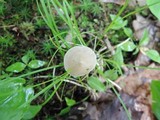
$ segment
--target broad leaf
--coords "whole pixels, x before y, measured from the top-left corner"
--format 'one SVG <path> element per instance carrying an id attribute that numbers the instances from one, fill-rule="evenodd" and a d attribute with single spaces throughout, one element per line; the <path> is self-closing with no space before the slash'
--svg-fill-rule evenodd
<path id="1" fill-rule="evenodd" d="M 118 74 L 116 70 L 107 70 L 107 72 L 106 70 L 104 74 L 105 76 L 105 77 L 111 80 L 116 80 L 118 78 Z"/>
<path id="2" fill-rule="evenodd" d="M 88 85 L 92 88 L 98 91 L 104 92 L 106 89 L 105 85 L 97 78 L 95 77 L 89 77 L 87 81 Z"/>
<path id="3" fill-rule="evenodd" d="M 31 119 L 35 117 L 37 113 L 41 110 L 42 106 L 39 105 L 35 106 L 37 105 L 33 105 L 29 106 L 29 107 L 25 113 L 24 114 L 23 119 Z"/>
<path id="4" fill-rule="evenodd" d="M 30 61 L 28 65 L 29 67 L 35 69 L 43 66 L 47 63 L 46 62 L 39 60 L 33 60 L 31 61 Z"/>
<path id="5" fill-rule="evenodd" d="M 121 49 L 127 52 L 129 52 L 133 51 L 136 47 L 136 46 L 133 42 L 129 41 L 125 42 L 121 47 Z"/>
<path id="6" fill-rule="evenodd" d="M 149 41 L 149 37 L 148 32 L 149 31 L 145 30 L 141 39 L 140 40 L 139 44 L 140 46 L 144 46 L 148 44 Z"/>
<path id="7" fill-rule="evenodd" d="M 6 68 L 6 71 L 11 72 L 15 72 L 16 73 L 20 72 L 24 70 L 26 66 L 24 63 L 21 62 L 17 62 L 13 64 Z"/>
<path id="8" fill-rule="evenodd" d="M 158 0 L 147 0 L 147 5 L 148 5 L 151 12 L 160 20 L 160 1 Z"/>
<path id="9" fill-rule="evenodd" d="M 113 60 L 120 66 L 124 64 L 124 61 L 122 53 L 121 48 L 118 47 L 116 50 L 115 54 L 113 56 Z"/>
<path id="10" fill-rule="evenodd" d="M 70 99 L 66 97 L 65 98 L 65 99 L 67 106 L 71 106 L 70 107 L 76 104 L 76 101 L 72 99 Z"/>
<path id="11" fill-rule="evenodd" d="M 123 21 L 123 19 L 119 16 L 114 23 L 111 28 L 111 29 L 118 30 L 121 28 L 122 28 L 127 25 L 127 20 Z M 112 21 L 116 18 L 116 15 L 110 14 L 110 17 Z"/>
<path id="12" fill-rule="evenodd" d="M 33 96 L 33 89 L 31 92 L 31 88 L 27 88 L 23 87 L 23 85 L 25 82 L 26 81 L 22 78 L 13 78 L 15 79 L 9 78 L 11 79 L 5 80 L 0 81 L 0 116 L 1 120 L 21 120 L 25 112 L 28 108 L 29 107 L 29 103 L 27 103 L 29 99 Z"/>
<path id="13" fill-rule="evenodd" d="M 129 37 L 131 37 L 133 34 L 132 29 L 125 27 L 123 29 L 125 34 Z"/>
<path id="14" fill-rule="evenodd" d="M 152 104 L 152 108 L 153 112 L 156 116 L 158 119 L 159 120 L 160 120 L 160 101 L 159 103 L 160 97 L 160 81 L 154 81 L 154 79 L 151 83 L 151 88 L 152 102 L 153 100 Z"/>
<path id="15" fill-rule="evenodd" d="M 156 62 L 160 63 L 160 57 L 159 53 L 155 50 L 147 50 L 146 53 L 147 56 L 152 60 Z"/>
<path id="16" fill-rule="evenodd" d="M 30 59 L 29 55 L 25 55 L 22 57 L 22 61 L 26 64 L 28 63 Z"/>
<path id="17" fill-rule="evenodd" d="M 63 109 L 62 109 L 59 114 L 61 116 L 65 115 L 66 114 L 70 111 L 71 107 L 67 107 Z"/>
<path id="18" fill-rule="evenodd" d="M 17 91 L 22 88 L 19 88 L 25 83 L 25 79 L 21 78 L 17 78 L 12 80 L 12 78 L 8 79 L 10 80 L 4 80 L 0 81 L 0 104 L 1 104 L 7 100 L 6 98 L 10 98 L 17 97 L 16 95 L 15 97 L 15 91 L 19 92 Z M 10 103 L 11 102 L 13 101 L 8 101 L 6 105 Z M 16 104 L 13 105 L 16 106 Z"/>

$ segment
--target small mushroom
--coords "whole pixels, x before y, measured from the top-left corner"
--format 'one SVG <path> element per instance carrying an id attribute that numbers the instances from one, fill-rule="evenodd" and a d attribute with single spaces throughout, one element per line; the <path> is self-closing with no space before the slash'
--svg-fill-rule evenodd
<path id="1" fill-rule="evenodd" d="M 76 77 L 80 76 L 83 76 L 89 73 L 95 68 L 97 61 L 96 59 L 96 55 L 92 49 L 88 47 L 84 46 L 80 45 L 82 46 L 76 46 L 68 50 L 64 57 L 64 67 L 67 72 L 72 76 Z"/>

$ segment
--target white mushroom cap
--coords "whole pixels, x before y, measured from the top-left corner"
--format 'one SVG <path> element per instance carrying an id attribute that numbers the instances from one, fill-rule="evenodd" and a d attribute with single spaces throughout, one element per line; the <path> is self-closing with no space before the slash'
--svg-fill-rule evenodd
<path id="1" fill-rule="evenodd" d="M 88 47 L 84 46 L 76 46 L 68 50 L 64 57 L 64 67 L 67 72 L 71 75 L 75 77 L 82 76 L 86 75 L 87 74 L 92 71 L 95 67 L 97 62 L 96 57 L 96 55 L 92 49 Z"/>

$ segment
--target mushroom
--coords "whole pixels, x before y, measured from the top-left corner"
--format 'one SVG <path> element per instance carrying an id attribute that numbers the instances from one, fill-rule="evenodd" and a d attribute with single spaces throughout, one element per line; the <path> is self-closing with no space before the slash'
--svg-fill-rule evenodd
<path id="1" fill-rule="evenodd" d="M 95 67 L 97 62 L 96 57 L 96 55 L 92 49 L 88 47 L 84 46 L 80 45 L 82 46 L 76 46 L 72 48 L 67 51 L 64 57 L 64 67 L 67 72 L 72 76 L 77 77 L 79 76 L 83 76 L 90 73 Z"/>

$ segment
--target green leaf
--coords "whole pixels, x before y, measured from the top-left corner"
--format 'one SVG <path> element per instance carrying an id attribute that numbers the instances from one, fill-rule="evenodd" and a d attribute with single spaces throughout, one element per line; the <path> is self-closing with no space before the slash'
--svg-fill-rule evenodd
<path id="1" fill-rule="evenodd" d="M 66 114 L 70 111 L 71 107 L 67 107 L 63 109 L 62 109 L 59 114 L 61 116 L 65 115 Z"/>
<path id="2" fill-rule="evenodd" d="M 156 62 L 160 63 L 160 57 L 159 53 L 155 50 L 148 50 L 145 52 L 148 57 L 152 60 Z"/>
<path id="3" fill-rule="evenodd" d="M 65 98 L 65 99 L 67 106 L 71 106 L 70 107 L 76 104 L 76 101 L 72 99 L 70 99 L 66 97 Z"/>
<path id="4" fill-rule="evenodd" d="M 160 120 L 160 113 L 159 115 L 160 111 L 160 101 L 159 103 L 160 97 L 160 81 L 156 81 L 152 80 L 151 84 L 151 88 L 152 102 L 152 108 L 153 112 L 156 116 L 158 119 L 159 120 Z"/>
<path id="5" fill-rule="evenodd" d="M 160 9 L 159 11 L 160 5 L 160 1 L 158 0 L 147 0 L 147 5 L 148 5 L 151 12 L 160 20 Z"/>
<path id="6" fill-rule="evenodd" d="M 23 119 L 31 119 L 35 117 L 37 113 L 41 110 L 42 106 L 38 105 L 37 106 L 35 105 L 31 105 L 31 107 L 30 105 L 28 109 L 24 114 Z"/>
<path id="7" fill-rule="evenodd" d="M 119 15 L 118 17 L 114 23 L 111 28 L 115 30 L 120 30 L 118 29 L 122 28 L 127 25 L 128 21 L 127 20 L 123 21 L 123 20 Z M 112 21 L 116 18 L 116 15 L 110 14 L 110 17 Z"/>
<path id="8" fill-rule="evenodd" d="M 28 67 L 35 69 L 43 66 L 47 63 L 46 62 L 39 60 L 33 60 L 29 62 Z"/>
<path id="9" fill-rule="evenodd" d="M 141 39 L 140 40 L 139 45 L 142 46 L 146 46 L 147 45 L 149 41 L 149 37 L 148 32 L 149 31 L 145 30 Z"/>
<path id="10" fill-rule="evenodd" d="M 21 78 L 19 78 L 12 80 L 12 78 L 8 79 L 10 80 L 4 80 L 0 81 L 0 103 L 1 105 L 4 101 L 5 103 L 6 98 L 9 97 L 13 98 L 12 95 L 14 96 L 16 90 L 18 93 L 18 88 L 19 90 L 21 86 L 25 83 L 25 79 Z M 11 80 L 13 81 L 8 81 Z M 9 101 L 8 102 L 9 104 Z M 15 105 L 16 107 L 16 104 Z"/>
<path id="11" fill-rule="evenodd" d="M 116 50 L 115 54 L 113 56 L 113 60 L 120 66 L 124 64 L 124 61 L 122 53 L 121 48 L 118 47 Z"/>
<path id="12" fill-rule="evenodd" d="M 133 34 L 132 29 L 125 27 L 123 29 L 125 34 L 129 37 L 131 37 Z"/>
<path id="13" fill-rule="evenodd" d="M 21 62 L 17 62 L 13 64 L 6 68 L 6 71 L 11 72 L 15 72 L 16 73 L 20 72 L 24 70 L 26 66 L 24 63 Z"/>
<path id="14" fill-rule="evenodd" d="M 27 103 L 29 99 L 33 96 L 34 92 L 33 93 L 33 89 L 31 93 L 31 88 L 27 88 L 23 87 L 24 82 L 25 84 L 25 79 L 21 78 L 9 78 L 8 80 L 4 80 L 0 81 L 0 112 L 1 120 L 21 120 L 26 110 L 28 109 L 29 103 Z"/>
<path id="15" fill-rule="evenodd" d="M 129 52 L 133 51 L 136 47 L 136 46 L 133 42 L 129 41 L 126 42 L 120 46 L 122 50 L 127 51 L 125 52 Z"/>
<path id="16" fill-rule="evenodd" d="M 29 55 L 25 55 L 22 57 L 22 61 L 26 64 L 28 63 L 30 59 Z"/>
<path id="17" fill-rule="evenodd" d="M 8 109 L 4 107 L 5 108 L 1 107 L 0 108 L 0 112 L 1 120 L 21 120 L 23 115 L 23 111 L 25 110 L 22 109 L 18 109 L 20 108 L 14 109 L 12 111 L 12 108 L 8 108 Z"/>
<path id="18" fill-rule="evenodd" d="M 105 77 L 111 80 L 115 80 L 119 77 L 118 76 L 117 70 L 107 70 L 107 72 L 106 70 L 104 74 L 105 76 Z"/>
<path id="19" fill-rule="evenodd" d="M 10 74 L 5 73 L 5 74 L 0 75 L 0 80 L 3 79 L 4 79 L 10 76 L 8 75 Z"/>
<path id="20" fill-rule="evenodd" d="M 140 49 L 141 48 L 137 47 L 136 48 L 133 53 L 133 55 L 139 54 L 138 53 Z"/>
<path id="21" fill-rule="evenodd" d="M 89 77 L 87 81 L 88 85 L 92 88 L 98 91 L 104 92 L 106 89 L 105 85 L 97 78 L 95 77 Z"/>

